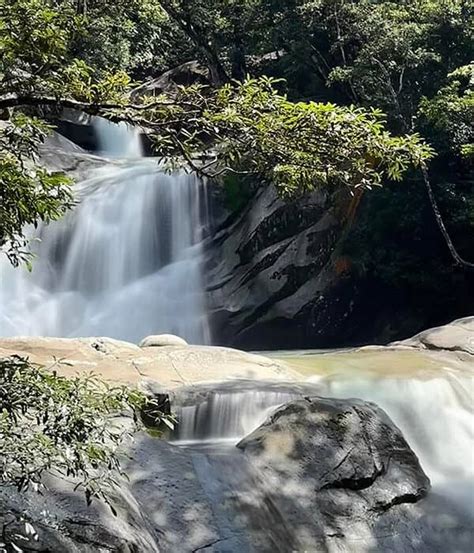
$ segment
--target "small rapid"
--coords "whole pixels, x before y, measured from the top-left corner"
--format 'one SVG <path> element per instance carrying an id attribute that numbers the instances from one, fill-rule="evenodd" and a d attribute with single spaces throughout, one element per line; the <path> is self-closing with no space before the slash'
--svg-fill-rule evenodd
<path id="1" fill-rule="evenodd" d="M 319 388 L 313 384 L 307 385 L 303 384 L 237 380 L 228 382 L 197 386 L 181 390 L 173 402 L 175 415 L 178 421 L 176 428 L 171 438 L 176 445 L 190 446 L 236 444 L 244 437 L 260 426 L 277 408 L 304 395 L 316 394 Z"/>

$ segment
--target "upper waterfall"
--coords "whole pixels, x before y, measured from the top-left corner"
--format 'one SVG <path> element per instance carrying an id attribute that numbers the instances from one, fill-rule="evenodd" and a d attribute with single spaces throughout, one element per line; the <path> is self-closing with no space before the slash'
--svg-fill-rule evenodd
<path id="1" fill-rule="evenodd" d="M 209 337 L 203 293 L 201 269 L 201 237 L 206 222 L 203 198 L 205 192 L 199 180 L 190 174 L 163 174 L 156 160 L 141 158 L 140 137 L 125 125 L 115 125 L 99 119 L 96 124 L 101 154 L 107 157 L 130 158 L 127 162 L 104 167 L 76 186 L 76 195 L 80 203 L 61 220 L 31 231 L 35 256 L 31 274 L 24 268 L 12 269 L 4 259 L 0 266 L 0 336 L 18 335 L 77 336 L 103 335 L 136 342 L 147 335 L 165 332 L 177 334 L 193 343 L 209 343 Z"/>

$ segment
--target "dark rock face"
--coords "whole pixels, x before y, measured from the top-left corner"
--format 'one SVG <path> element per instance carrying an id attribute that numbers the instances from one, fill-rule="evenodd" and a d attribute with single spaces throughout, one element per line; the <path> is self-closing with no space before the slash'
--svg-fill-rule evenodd
<path id="1" fill-rule="evenodd" d="M 225 219 L 219 196 L 214 193 L 210 204 L 217 204 L 217 222 L 207 242 L 207 263 L 205 271 L 213 343 L 252 350 L 296 348 L 323 348 L 383 344 L 409 336 L 423 329 L 469 313 L 469 302 L 452 302 L 434 309 L 437 300 L 432 290 L 423 295 L 415 285 L 394 283 L 373 272 L 361 270 L 350 256 L 341 254 L 350 224 L 352 197 L 343 193 L 335 199 L 322 189 L 302 199 L 286 203 L 278 198 L 273 187 L 259 189 L 242 211 Z M 402 241 L 397 247 L 402 251 L 406 244 Z"/>
<path id="2" fill-rule="evenodd" d="M 207 243 L 208 260 L 206 270 L 209 309 L 214 342 L 252 349 L 319 346 L 329 346 L 332 337 L 336 336 L 353 306 L 353 300 L 357 295 L 353 288 L 344 259 L 339 260 L 334 255 L 334 248 L 341 233 L 341 224 L 333 209 L 325 192 L 319 190 L 303 200 L 286 203 L 278 198 L 275 189 L 269 187 L 259 191 L 244 211 L 233 221 L 222 224 Z"/>

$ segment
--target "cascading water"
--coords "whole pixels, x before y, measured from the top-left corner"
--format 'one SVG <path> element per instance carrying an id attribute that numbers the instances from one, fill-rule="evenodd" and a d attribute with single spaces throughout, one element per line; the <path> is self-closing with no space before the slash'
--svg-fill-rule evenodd
<path id="1" fill-rule="evenodd" d="M 239 380 L 214 384 L 197 386 L 190 389 L 184 388 L 173 402 L 174 412 L 179 422 L 173 434 L 172 440 L 179 445 L 196 446 L 203 444 L 221 443 L 235 444 L 258 427 L 275 409 L 284 404 L 299 398 L 303 395 L 315 394 L 318 390 L 318 386 L 301 384 L 269 383 L 262 381 L 246 381 Z M 184 404 L 179 406 L 180 397 L 186 398 Z"/>
<path id="2" fill-rule="evenodd" d="M 403 353 L 366 354 L 348 353 L 338 359 L 337 353 L 330 356 L 332 369 L 318 371 L 318 360 L 325 356 L 311 355 L 314 365 L 313 376 L 303 383 L 276 383 L 253 382 L 253 387 L 237 382 L 196 389 L 187 404 L 176 409 L 180 423 L 174 437 L 178 444 L 195 447 L 201 443 L 209 451 L 213 444 L 220 450 L 225 443 L 234 444 L 258 427 L 279 406 L 299 397 L 315 395 L 339 398 L 358 398 L 374 402 L 384 409 L 400 429 L 408 442 L 419 458 L 422 466 L 432 482 L 432 496 L 449 512 L 458 511 L 467 522 L 474 520 L 474 413 L 472 407 L 474 380 L 472 373 L 454 366 L 432 366 L 428 356 L 421 362 L 426 368 L 408 373 Z M 377 370 L 366 370 L 369 363 L 376 364 Z M 420 362 L 413 358 L 415 365 Z M 388 365 L 393 368 L 384 370 Z"/>
<path id="3" fill-rule="evenodd" d="M 103 335 L 136 342 L 145 336 L 165 332 L 179 335 L 193 343 L 209 343 L 209 338 L 203 293 L 201 269 L 201 241 L 204 221 L 202 199 L 205 192 L 200 182 L 193 176 L 182 174 L 169 175 L 162 172 L 156 160 L 141 158 L 140 136 L 125 125 L 116 125 L 99 120 L 96 125 L 101 153 L 110 157 L 131 159 L 101 169 L 75 188 L 80 204 L 61 220 L 40 228 L 32 236 L 40 239 L 35 248 L 36 257 L 31 275 L 25 269 L 13 269 L 3 259 L 0 266 L 0 335 L 86 336 Z"/>

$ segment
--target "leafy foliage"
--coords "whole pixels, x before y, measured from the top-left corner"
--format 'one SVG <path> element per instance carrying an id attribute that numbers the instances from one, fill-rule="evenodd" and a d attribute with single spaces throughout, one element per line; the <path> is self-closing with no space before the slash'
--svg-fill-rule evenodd
<path id="1" fill-rule="evenodd" d="M 130 4 L 119 1 L 113 14 L 107 2 L 15 0 L 2 5 L 0 21 L 0 109 L 15 110 L 2 134 L 4 209 L 0 234 L 0 245 L 8 250 L 11 261 L 16 264 L 27 256 L 23 225 L 56 218 L 71 205 L 67 179 L 35 167 L 38 146 L 49 129 L 37 119 L 24 115 L 30 110 L 45 110 L 49 117 L 57 116 L 65 106 L 116 120 L 125 120 L 147 128 L 156 145 L 157 154 L 182 159 L 194 170 L 216 177 L 228 172 L 253 173 L 275 183 L 284 194 L 302 193 L 320 185 L 362 187 L 380 185 L 385 178 L 400 179 L 409 166 L 421 165 L 431 157 L 431 151 L 417 135 L 391 136 L 384 124 L 384 117 L 378 110 L 339 106 L 329 103 L 293 102 L 277 91 L 278 81 L 266 77 L 225 84 L 216 90 L 195 86 L 180 89 L 175 97 L 142 98 L 134 103 L 130 100 L 132 81 L 123 70 L 113 72 L 116 62 L 104 60 L 100 48 L 96 57 L 92 56 L 93 39 L 102 40 L 106 28 L 115 36 L 110 18 L 116 23 L 149 14 L 152 22 L 173 23 L 189 36 L 206 60 L 217 82 L 221 84 L 228 79 L 228 67 L 234 66 L 233 73 L 241 71 L 246 62 L 244 51 L 230 53 L 225 47 L 222 60 L 220 44 L 235 39 L 237 49 L 243 45 L 241 22 L 250 22 L 260 4 L 256 2 L 218 2 L 212 9 L 198 0 L 185 6 L 174 0 L 160 2 L 161 10 L 146 0 L 135 0 Z M 128 32 L 133 26 L 128 24 L 116 36 L 130 42 Z M 86 60 L 74 58 L 82 39 Z M 90 34 L 92 21 L 97 22 L 97 35 Z M 126 65 L 120 54 L 111 57 Z"/>
<path id="2" fill-rule="evenodd" d="M 441 88 L 432 99 L 425 98 L 421 99 L 419 112 L 421 125 L 429 126 L 427 132 L 431 132 L 430 140 L 437 145 L 437 150 L 444 153 L 452 151 L 468 156 L 474 156 L 474 64 L 459 68 L 448 75 L 449 82 L 445 87 Z"/>
<path id="3" fill-rule="evenodd" d="M 228 84 L 210 93 L 200 87 L 182 90 L 177 102 L 178 106 L 172 110 L 145 113 L 144 118 L 160 126 L 161 132 L 156 141 L 158 155 L 171 156 L 181 155 L 199 172 L 211 171 L 211 177 L 226 172 L 256 173 L 273 183 L 286 195 L 302 193 L 322 185 L 370 188 L 382 184 L 384 177 L 399 181 L 409 166 L 417 166 L 430 158 L 432 151 L 417 135 L 398 137 L 391 136 L 385 128 L 383 114 L 377 110 L 366 110 L 354 107 L 341 107 L 327 103 L 301 102 L 293 103 L 275 89 L 276 81 L 268 78 L 248 79 L 242 83 Z M 214 153 L 212 157 L 199 164 L 192 158 L 210 150 Z M 174 127 L 163 126 L 170 118 Z"/>
<path id="4" fill-rule="evenodd" d="M 42 485 L 42 476 L 47 472 L 75 478 L 78 487 L 83 489 L 88 502 L 97 496 L 107 500 L 107 491 L 120 469 L 119 461 L 116 454 L 118 447 L 126 436 L 137 427 L 138 421 L 136 413 L 145 407 L 146 399 L 140 392 L 124 387 L 111 387 L 92 376 L 85 378 L 64 378 L 52 371 L 33 366 L 27 359 L 16 356 L 0 360 L 0 482 L 17 486 L 19 490 L 30 488 L 39 489 Z M 133 410 L 136 426 L 127 431 L 113 422 L 113 416 L 125 411 Z"/>
<path id="5" fill-rule="evenodd" d="M 34 164 L 38 153 L 38 144 L 42 141 L 50 127 L 38 119 L 19 113 L 13 116 L 10 121 L 0 128 L 0 248 L 5 251 L 14 266 L 29 259 L 30 255 L 27 245 L 27 237 L 25 233 L 25 225 L 37 225 L 39 221 L 47 222 L 58 218 L 73 204 L 69 186 L 71 180 L 63 174 L 50 172 Z"/>

